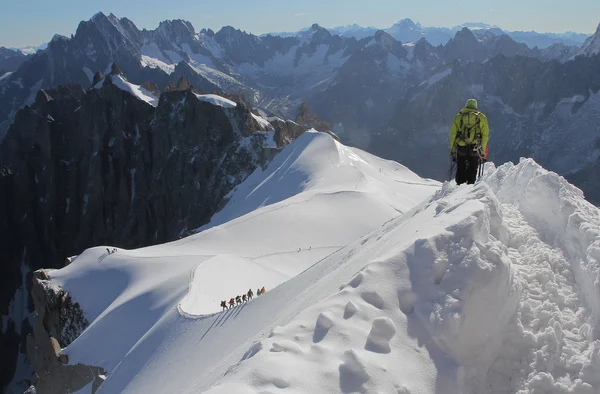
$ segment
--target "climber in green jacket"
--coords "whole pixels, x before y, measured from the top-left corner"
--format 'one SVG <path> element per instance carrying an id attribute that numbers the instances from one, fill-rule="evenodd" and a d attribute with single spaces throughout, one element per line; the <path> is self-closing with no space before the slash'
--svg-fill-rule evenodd
<path id="1" fill-rule="evenodd" d="M 487 151 L 489 136 L 489 127 L 487 118 L 483 113 L 478 110 L 478 105 L 476 99 L 468 99 L 465 107 L 455 116 L 450 133 L 450 145 L 452 160 L 457 163 L 456 179 L 456 183 L 460 185 L 464 183 L 473 184 L 476 180 L 479 167 L 487 160 Z"/>

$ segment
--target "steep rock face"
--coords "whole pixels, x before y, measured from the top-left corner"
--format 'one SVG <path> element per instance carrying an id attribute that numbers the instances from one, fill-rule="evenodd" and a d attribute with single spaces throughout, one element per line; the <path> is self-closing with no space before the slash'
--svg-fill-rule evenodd
<path id="1" fill-rule="evenodd" d="M 129 248 L 169 241 L 207 222 L 225 195 L 259 165 L 267 134 L 252 132 L 266 130 L 242 103 L 230 109 L 202 101 L 190 90 L 163 92 L 156 109 L 110 83 L 104 83 L 101 88 L 86 91 L 80 86 L 69 86 L 39 92 L 33 105 L 19 111 L 7 137 L 0 146 L 0 215 L 3 219 L 0 224 L 0 273 L 2 277 L 0 313 L 8 316 L 9 304 L 22 281 L 22 267 L 33 270 L 43 267 L 60 268 L 67 257 L 93 245 L 106 244 Z M 12 379 L 19 343 L 28 332 L 27 325 L 16 324 L 9 318 L 0 340 L 7 345 L 3 354 L 2 387 Z"/>
<path id="2" fill-rule="evenodd" d="M 27 356 L 34 368 L 35 373 L 30 382 L 36 387 L 36 392 L 40 394 L 65 394 L 79 390 L 89 383 L 94 382 L 92 392 L 96 390 L 103 381 L 103 376 L 106 372 L 102 368 L 98 367 L 79 364 L 69 365 L 68 355 L 62 353 L 62 349 L 72 342 L 89 324 L 85 318 L 79 304 L 73 301 L 68 293 L 48 280 L 48 276 L 44 270 L 34 272 L 32 291 L 35 312 L 33 332 L 27 335 L 26 346 Z"/>
<path id="3" fill-rule="evenodd" d="M 319 119 L 315 113 L 310 110 L 309 106 L 306 102 L 301 105 L 298 114 L 295 120 L 297 124 L 301 125 L 304 130 L 312 128 L 319 131 L 332 131 L 332 128 L 330 124 Z"/>
<path id="4" fill-rule="evenodd" d="M 581 55 L 590 56 L 596 55 L 600 53 L 600 25 L 599 25 L 594 35 L 590 36 L 584 43 L 581 48 L 580 53 Z"/>
<path id="5" fill-rule="evenodd" d="M 21 52 L 9 49 L 4 47 L 0 47 L 0 78 L 7 72 L 13 72 L 26 60 L 27 56 Z"/>

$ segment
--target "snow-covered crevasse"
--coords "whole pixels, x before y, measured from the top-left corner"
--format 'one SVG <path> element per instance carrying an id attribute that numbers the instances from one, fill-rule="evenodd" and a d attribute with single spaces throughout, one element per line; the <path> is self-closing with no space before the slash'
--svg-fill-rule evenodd
<path id="1" fill-rule="evenodd" d="M 334 269 L 294 301 L 300 303 L 332 282 L 347 279 L 339 291 L 302 312 L 290 322 L 271 331 L 269 337 L 254 344 L 238 364 L 234 365 L 209 393 L 260 392 L 283 388 L 288 392 L 509 393 L 597 393 L 600 389 L 599 372 L 600 362 L 597 315 L 599 270 L 600 216 L 598 209 L 585 201 L 580 191 L 555 174 L 546 171 L 531 160 L 524 160 L 517 165 L 507 164 L 490 173 L 476 187 L 447 185 L 427 203 L 345 249 L 321 264 L 336 265 Z M 353 278 L 347 275 L 358 269 Z"/>

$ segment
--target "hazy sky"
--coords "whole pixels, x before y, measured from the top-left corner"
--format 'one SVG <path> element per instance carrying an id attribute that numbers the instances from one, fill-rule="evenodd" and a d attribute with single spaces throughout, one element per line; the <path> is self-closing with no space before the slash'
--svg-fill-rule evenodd
<path id="1" fill-rule="evenodd" d="M 281 31 L 295 31 L 315 23 L 328 27 L 357 23 L 361 25 L 385 28 L 404 18 L 410 18 L 426 26 L 453 26 L 468 22 L 484 22 L 497 25 L 506 30 L 535 30 L 541 32 L 557 32 L 574 31 L 592 34 L 600 22 L 600 0 L 484 0 L 474 1 L 432 0 L 424 1 L 414 0 L 407 2 L 399 0 L 174 0 L 105 0 L 101 1 L 83 0 L 2 0 L 0 16 L 0 45 L 11 47 L 34 45 L 49 41 L 55 32 L 67 36 L 74 33 L 80 21 L 89 19 L 97 11 L 131 19 L 139 28 L 154 29 L 161 20 L 179 18 L 191 21 L 196 29 L 209 28 L 216 30 L 227 24 L 254 34 Z"/>

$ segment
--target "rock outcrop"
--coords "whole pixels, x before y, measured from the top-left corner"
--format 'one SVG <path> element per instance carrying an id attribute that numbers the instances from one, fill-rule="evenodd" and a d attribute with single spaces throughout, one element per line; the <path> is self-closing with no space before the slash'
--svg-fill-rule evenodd
<path id="1" fill-rule="evenodd" d="M 68 293 L 58 286 L 50 282 L 44 269 L 34 272 L 33 278 L 32 291 L 34 307 L 34 323 L 33 332 L 27 335 L 26 344 L 26 352 L 35 372 L 31 380 L 38 394 L 65 394 L 74 392 L 93 382 L 93 394 L 102 382 L 106 371 L 99 367 L 79 364 L 69 365 L 68 354 L 62 353 L 62 346 L 67 346 L 90 324 L 85 318 L 79 304 L 73 301 Z"/>
<path id="2" fill-rule="evenodd" d="M 310 110 L 308 103 L 304 102 L 301 106 L 295 120 L 297 124 L 301 125 L 303 129 L 309 128 L 313 128 L 319 131 L 331 131 L 332 129 L 330 124 L 321 120 L 315 113 Z"/>

